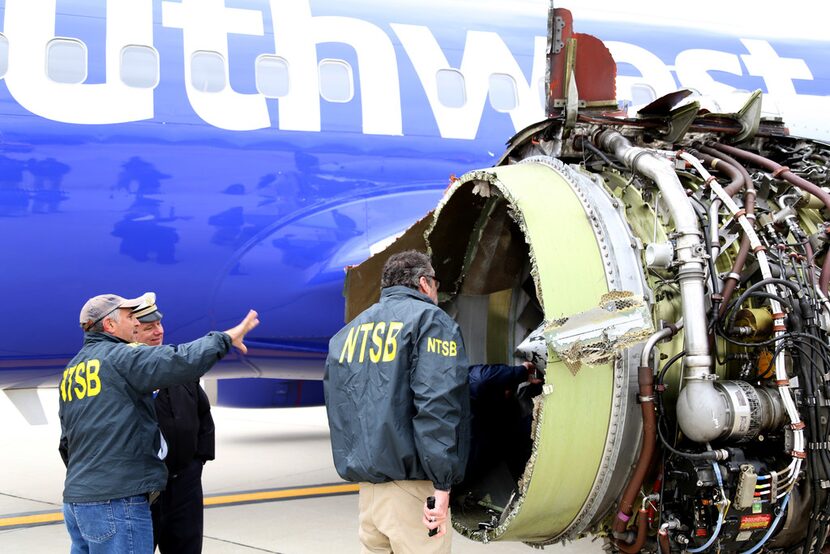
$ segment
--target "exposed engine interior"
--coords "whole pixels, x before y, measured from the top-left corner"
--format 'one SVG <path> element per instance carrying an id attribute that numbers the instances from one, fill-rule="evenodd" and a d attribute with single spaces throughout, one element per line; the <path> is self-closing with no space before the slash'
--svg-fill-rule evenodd
<path id="1" fill-rule="evenodd" d="M 745 104 L 731 113 L 709 113 L 689 91 L 675 92 L 633 112 L 619 109 L 614 99 L 614 61 L 598 39 L 572 32 L 569 12 L 550 8 L 548 119 L 517 133 L 496 167 L 472 171 L 452 181 L 439 206 L 386 250 L 351 270 L 347 278 L 347 320 L 377 297 L 380 266 L 389 254 L 408 248 L 428 248 L 441 285 L 440 303 L 460 324 L 471 364 L 515 364 L 531 359 L 544 373 L 544 383 L 507 407 L 473 406 L 473 420 L 487 423 L 488 455 L 468 465 L 466 480 L 452 490 L 453 524 L 460 533 L 475 541 L 513 540 L 539 547 L 588 535 L 603 537 L 608 550 L 624 552 L 822 552 L 830 529 L 830 254 L 830 145 L 790 136 L 780 118 L 764 118 L 760 90 L 748 95 Z M 584 54 L 576 64 L 576 41 Z"/>
<path id="2" fill-rule="evenodd" d="M 514 351 L 541 321 L 550 358 L 569 368 L 566 373 L 549 364 L 546 390 L 537 397 L 532 449 L 523 476 L 502 467 L 454 490 L 456 527 L 471 538 L 486 541 L 515 537 L 511 523 L 519 520 L 535 479 L 563 478 L 541 469 L 539 454 L 545 440 L 567 450 L 567 439 L 545 425 L 539 412 L 563 381 L 607 364 L 614 368 L 604 376 L 621 384 L 596 394 L 630 394 L 627 406 L 612 406 L 612 423 L 626 428 L 602 437 L 602 448 L 617 450 L 613 466 L 599 467 L 586 500 L 592 507 L 539 541 L 533 536 L 543 525 L 518 538 L 538 546 L 589 533 L 604 535 L 620 551 L 820 551 L 828 534 L 830 467 L 828 420 L 830 361 L 828 344 L 830 260 L 825 222 L 830 205 L 827 145 L 767 132 L 737 146 L 728 144 L 735 134 L 691 130 L 675 143 L 662 140 L 658 131 L 622 119 L 615 124 L 586 121 L 569 128 L 554 120 L 514 142 L 499 168 L 465 175 L 447 194 L 427 235 L 437 272 L 445 286 L 446 309 L 461 323 L 472 363 L 516 363 L 528 353 Z M 580 251 L 576 261 L 561 260 L 560 275 L 544 273 L 538 262 L 544 250 L 568 248 L 569 237 L 558 232 L 542 238 L 550 222 L 531 220 L 515 197 L 527 177 L 510 186 L 508 169 L 537 166 L 567 182 L 582 202 L 581 218 L 602 220 L 594 229 L 598 252 Z M 594 308 L 580 311 L 548 304 L 547 277 L 559 288 L 575 277 L 592 282 L 599 276 L 608 286 Z M 558 413 L 558 426 L 575 426 L 590 434 L 582 418 Z M 613 209 L 605 212 L 591 197 L 603 196 Z M 503 437 L 503 453 L 516 448 L 512 437 Z M 623 248 L 612 238 L 624 226 Z M 626 286 L 625 273 L 630 281 L 640 281 L 642 288 Z M 645 308 L 650 322 L 636 320 Z M 633 251 L 638 267 L 629 262 Z"/>

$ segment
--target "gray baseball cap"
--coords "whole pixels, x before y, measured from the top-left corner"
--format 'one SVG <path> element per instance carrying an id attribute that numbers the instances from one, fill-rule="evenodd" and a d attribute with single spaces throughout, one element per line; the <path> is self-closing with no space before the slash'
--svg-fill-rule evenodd
<path id="1" fill-rule="evenodd" d="M 84 305 L 80 313 L 80 325 L 83 330 L 87 331 L 100 321 L 117 309 L 122 308 L 134 309 L 146 302 L 149 295 L 152 295 L 152 303 L 155 303 L 155 293 L 146 293 L 140 297 L 131 299 L 126 299 L 118 295 L 112 294 L 107 294 L 99 295 L 89 299 Z"/>

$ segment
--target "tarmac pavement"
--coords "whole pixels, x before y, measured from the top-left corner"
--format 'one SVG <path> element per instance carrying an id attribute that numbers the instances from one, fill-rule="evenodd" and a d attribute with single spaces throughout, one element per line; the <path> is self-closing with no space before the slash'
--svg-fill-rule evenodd
<path id="1" fill-rule="evenodd" d="M 207 554 L 240 554 L 261 552 L 287 554 L 357 554 L 360 550 L 357 534 L 357 495 L 338 477 L 332 462 L 327 421 L 323 407 L 254 410 L 218 407 L 213 409 L 217 432 L 216 460 L 205 465 L 203 484 L 207 502 L 218 502 L 205 510 L 204 541 L 203 552 Z M 30 426 L 20 415 L 5 395 L 0 393 L 0 545 L 1 553 L 69 553 L 70 541 L 59 514 L 65 469 L 57 451 L 60 428 L 57 416 L 57 389 L 40 389 L 39 393 L 48 419 L 47 425 Z M 476 543 L 456 534 L 453 540 L 453 552 L 459 554 L 496 554 L 529 553 L 532 549 L 520 543 Z M 601 553 L 601 541 L 586 540 L 545 548 L 548 552 Z M 47 520 L 38 525 L 33 520 Z"/>

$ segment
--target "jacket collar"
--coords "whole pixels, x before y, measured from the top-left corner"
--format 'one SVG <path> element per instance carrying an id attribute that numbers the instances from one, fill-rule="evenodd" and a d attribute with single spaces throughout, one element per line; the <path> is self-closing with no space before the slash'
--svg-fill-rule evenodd
<path id="1" fill-rule="evenodd" d="M 86 332 L 84 336 L 84 344 L 90 344 L 102 342 L 123 343 L 127 343 L 129 342 L 104 332 Z"/>
<path id="2" fill-rule="evenodd" d="M 387 287 L 381 290 L 381 300 L 386 298 L 411 297 L 415 299 L 427 302 L 435 306 L 435 304 L 430 297 L 415 289 L 400 285 Z"/>

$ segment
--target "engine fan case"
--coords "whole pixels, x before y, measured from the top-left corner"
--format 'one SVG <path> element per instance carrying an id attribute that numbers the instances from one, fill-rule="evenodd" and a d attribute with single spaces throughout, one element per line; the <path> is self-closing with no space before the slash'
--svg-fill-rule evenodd
<path id="1" fill-rule="evenodd" d="M 650 294 L 644 284 L 638 241 L 633 238 L 618 201 L 606 192 L 600 180 L 595 180 L 553 158 L 538 157 L 517 164 L 467 173 L 449 189 L 435 212 L 433 223 L 426 236 L 436 271 L 452 296 L 467 279 L 483 281 L 484 277 L 473 274 L 488 265 L 474 262 L 477 255 L 486 257 L 492 253 L 478 253 L 478 240 L 493 202 L 507 202 L 509 214 L 527 242 L 533 279 L 546 321 L 559 321 L 583 312 L 609 310 L 600 300 L 610 292 L 623 291 L 647 305 Z M 609 513 L 629 473 L 637 452 L 641 427 L 640 406 L 636 403 L 637 373 L 641 344 L 635 340 L 608 345 L 607 362 L 591 365 L 566 363 L 550 343 L 545 392 L 536 400 L 533 452 L 513 497 L 494 529 L 482 530 L 454 514 L 455 528 L 474 540 L 515 540 L 544 545 L 584 533 Z M 652 332 L 650 319 L 639 334 L 640 339 Z"/>

